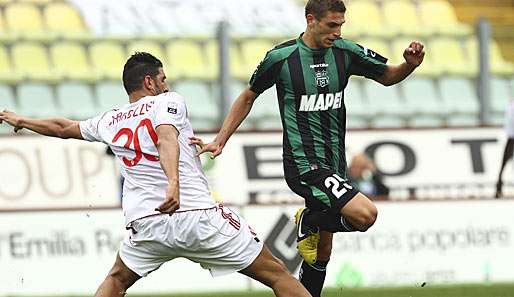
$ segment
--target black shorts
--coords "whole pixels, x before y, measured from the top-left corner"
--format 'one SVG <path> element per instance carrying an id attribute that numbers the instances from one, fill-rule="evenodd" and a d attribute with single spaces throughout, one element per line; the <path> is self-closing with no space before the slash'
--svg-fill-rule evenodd
<path id="1" fill-rule="evenodd" d="M 325 169 L 317 169 L 306 173 L 297 177 L 290 178 L 286 177 L 286 181 L 291 190 L 306 200 L 306 206 L 311 209 L 316 210 L 329 210 L 335 213 L 340 213 L 341 208 L 360 192 L 348 180 L 341 177 L 334 172 L 336 171 Z"/>

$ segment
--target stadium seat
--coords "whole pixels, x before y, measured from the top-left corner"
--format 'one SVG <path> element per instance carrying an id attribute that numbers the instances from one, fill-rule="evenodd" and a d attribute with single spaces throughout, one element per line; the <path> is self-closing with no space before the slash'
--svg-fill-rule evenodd
<path id="1" fill-rule="evenodd" d="M 345 107 L 347 111 L 347 116 L 351 116 L 354 118 L 363 118 L 368 119 L 372 117 L 373 113 L 369 106 L 368 107 L 368 102 L 362 90 L 361 82 L 357 80 L 350 80 L 344 91 L 344 101 Z"/>
<path id="2" fill-rule="evenodd" d="M 419 41 L 423 43 L 426 47 L 428 46 L 422 65 L 415 70 L 416 75 L 433 77 L 437 77 L 442 73 L 442 69 L 433 63 L 433 58 L 434 54 L 432 53 L 430 45 L 416 37 L 403 37 L 394 39 L 392 43 L 392 55 L 389 64 L 399 64 L 405 62 L 403 55 L 405 49 L 409 46 L 412 41 Z"/>
<path id="3" fill-rule="evenodd" d="M 389 30 L 392 30 L 404 35 L 415 36 L 421 36 L 431 34 L 430 30 L 420 25 L 419 18 L 416 8 L 412 2 L 407 0 L 388 0 L 383 2 L 383 12 L 385 16 L 385 24 L 387 24 Z"/>
<path id="4" fill-rule="evenodd" d="M 406 125 L 405 120 L 396 116 L 388 115 L 378 115 L 372 119 L 371 126 L 374 128 L 398 128 L 405 127 Z"/>
<path id="5" fill-rule="evenodd" d="M 215 78 L 217 72 L 214 68 L 206 66 L 205 56 L 198 42 L 190 40 L 177 40 L 167 44 L 166 49 L 167 58 L 169 65 L 168 75 L 173 79 L 206 79 L 210 80 Z"/>
<path id="6" fill-rule="evenodd" d="M 41 118 L 56 117 L 59 113 L 54 98 L 52 89 L 49 85 L 36 83 L 29 83 L 18 86 L 18 99 L 19 113 L 31 117 Z"/>
<path id="7" fill-rule="evenodd" d="M 507 103 L 514 97 L 510 89 L 509 83 L 507 79 L 498 77 L 492 77 L 490 86 L 491 112 L 496 113 L 503 115 L 507 106 Z"/>
<path id="8" fill-rule="evenodd" d="M 432 115 L 418 115 L 416 116 L 412 116 L 408 121 L 408 126 L 417 128 L 422 127 L 430 127 L 430 128 L 443 126 L 444 122 L 444 121 L 441 117 Z"/>
<path id="9" fill-rule="evenodd" d="M 17 106 L 16 101 L 14 95 L 10 86 L 6 85 L 0 84 L 0 99 L 1 97 L 0 104 L 0 111 L 5 109 L 13 111 L 17 111 Z"/>
<path id="10" fill-rule="evenodd" d="M 368 120 L 362 117 L 357 116 L 347 115 L 346 126 L 347 129 L 364 129 L 369 127 L 370 126 Z"/>
<path id="11" fill-rule="evenodd" d="M 231 77 L 241 80 L 248 81 L 251 75 L 255 69 L 250 70 L 249 72 L 242 59 L 240 49 L 233 44 L 230 45 L 229 52 L 229 64 L 231 75 Z M 210 71 L 215 71 L 215 73 L 218 73 L 219 63 L 219 50 L 217 40 L 212 40 L 207 43 L 206 47 L 207 67 L 210 68 L 214 68 Z"/>
<path id="12" fill-rule="evenodd" d="M 6 24 L 10 31 L 16 34 L 23 34 L 24 36 L 37 37 L 43 37 L 43 35 L 49 36 L 50 34 L 48 32 L 44 32 L 43 27 L 43 20 L 39 10 L 36 6 L 30 3 L 18 3 L 14 2 L 6 6 L 4 10 L 5 16 Z"/>
<path id="13" fill-rule="evenodd" d="M 503 58 L 500 48 L 497 42 L 493 40 L 489 44 L 489 48 L 490 60 L 489 58 L 490 65 L 490 69 L 493 74 L 500 75 L 514 75 L 514 65 Z M 473 65 L 478 69 L 479 65 L 479 48 L 477 39 L 473 37 L 474 38 L 469 38 L 466 42 L 467 56 Z"/>
<path id="14" fill-rule="evenodd" d="M 406 108 L 405 103 L 401 97 L 400 86 L 396 85 L 388 87 L 386 87 L 374 81 L 368 80 L 363 81 L 369 108 L 374 115 L 387 115 L 397 117 L 403 117 L 407 116 L 411 112 Z M 384 120 L 385 123 L 388 120 Z"/>
<path id="15" fill-rule="evenodd" d="M 127 57 L 122 47 L 119 43 L 108 41 L 99 41 L 92 44 L 90 48 L 90 57 L 93 65 L 98 74 L 109 79 L 117 80 L 119 81 L 121 79 L 124 65 Z"/>
<path id="16" fill-rule="evenodd" d="M 416 119 L 421 115 L 441 116 L 445 116 L 448 112 L 443 106 L 441 100 L 433 82 L 431 79 L 421 78 L 410 78 L 403 82 L 402 85 L 406 101 L 406 105 Z"/>
<path id="17" fill-rule="evenodd" d="M 465 54 L 464 49 L 458 40 L 453 38 L 446 38 L 438 38 L 430 42 L 426 47 L 430 50 L 432 58 L 433 56 L 432 62 L 436 64 L 441 70 L 445 74 L 460 75 L 469 76 L 469 77 L 473 76 L 477 73 L 478 69 L 476 64 L 469 60 Z"/>
<path id="18" fill-rule="evenodd" d="M 269 40 L 259 39 L 255 39 L 253 40 L 246 40 L 241 43 L 241 49 L 242 57 L 244 61 L 245 65 L 245 69 L 246 75 L 242 79 L 248 81 L 255 70 L 259 64 L 265 57 L 266 53 L 274 47 L 273 43 Z"/>
<path id="19" fill-rule="evenodd" d="M 19 80 L 19 73 L 16 73 L 11 66 L 11 62 L 6 48 L 5 47 L 0 45 L 0 82 L 15 82 Z"/>
<path id="20" fill-rule="evenodd" d="M 439 82 L 441 94 L 443 101 L 443 108 L 448 111 L 448 116 L 447 123 L 450 125 L 472 125 L 473 123 L 477 123 L 479 107 L 479 101 L 476 89 L 469 79 L 461 77 L 444 77 L 446 78 L 441 78 Z"/>
<path id="21" fill-rule="evenodd" d="M 271 87 L 260 95 L 256 100 L 248 117 L 247 120 L 250 121 L 253 127 L 259 129 L 279 129 L 281 126 L 281 122 L 279 106 L 277 93 L 275 87 Z"/>
<path id="22" fill-rule="evenodd" d="M 57 88 L 57 100 L 61 110 L 61 114 L 66 117 L 78 120 L 83 120 L 95 116 L 97 112 L 91 88 L 87 85 L 80 83 L 61 83 Z"/>
<path id="23" fill-rule="evenodd" d="M 33 42 L 21 42 L 16 44 L 12 48 L 12 61 L 15 69 L 23 78 L 36 80 L 53 81 L 57 80 L 60 78 L 57 73 L 50 70 L 50 64 L 45 47 L 41 44 Z"/>
<path id="24" fill-rule="evenodd" d="M 59 2 L 51 3 L 51 2 L 44 6 L 43 13 L 46 23 L 46 27 L 50 30 L 60 34 L 66 37 L 71 37 L 87 33 L 79 12 L 66 2 Z"/>
<path id="25" fill-rule="evenodd" d="M 463 24 L 458 21 L 454 8 L 448 1 L 442 0 L 425 0 L 421 1 L 418 1 L 419 5 L 419 11 L 421 14 L 421 18 L 423 25 L 434 31 L 434 33 L 439 33 L 445 35 L 463 36 L 471 34 L 473 30 L 469 25 Z"/>
<path id="26" fill-rule="evenodd" d="M 180 81 L 173 85 L 172 90 L 182 95 L 185 99 L 188 109 L 188 114 L 192 122 L 193 129 L 206 130 L 214 129 L 218 120 L 219 110 L 219 105 L 215 102 L 209 86 L 207 83 L 198 81 Z"/>
<path id="27" fill-rule="evenodd" d="M 87 53 L 85 49 L 81 44 L 73 42 L 63 41 L 51 45 L 50 52 L 55 70 L 59 73 L 66 79 L 91 80 L 95 80 L 96 76 L 87 59 Z"/>
<path id="28" fill-rule="evenodd" d="M 129 103 L 127 94 L 125 91 L 121 82 L 104 82 L 96 84 L 96 93 L 98 105 L 99 108 L 98 113 L 99 113 L 114 109 L 117 109 Z"/>
<path id="29" fill-rule="evenodd" d="M 135 41 L 128 44 L 127 49 L 127 57 L 131 56 L 132 55 L 136 52 L 147 52 L 153 55 L 157 58 L 166 66 L 166 57 L 162 49 L 160 44 L 155 42 L 144 40 L 138 40 L 140 41 Z"/>
<path id="30" fill-rule="evenodd" d="M 346 22 L 343 26 L 342 31 L 342 35 L 345 36 L 348 34 L 353 35 L 367 35 L 385 37 L 392 37 L 396 32 L 386 29 L 384 25 L 383 15 L 381 10 L 375 1 L 363 0 L 358 1 L 352 1 L 348 3 L 348 7 L 346 15 Z"/>

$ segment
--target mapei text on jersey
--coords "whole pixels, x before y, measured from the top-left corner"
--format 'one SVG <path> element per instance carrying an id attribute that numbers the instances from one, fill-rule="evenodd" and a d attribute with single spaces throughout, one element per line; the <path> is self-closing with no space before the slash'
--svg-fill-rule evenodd
<path id="1" fill-rule="evenodd" d="M 335 93 L 331 93 L 307 95 L 302 95 L 300 103 L 299 111 L 325 111 L 331 108 L 334 109 L 338 109 L 342 107 L 342 103 L 343 93 L 342 91 Z"/>

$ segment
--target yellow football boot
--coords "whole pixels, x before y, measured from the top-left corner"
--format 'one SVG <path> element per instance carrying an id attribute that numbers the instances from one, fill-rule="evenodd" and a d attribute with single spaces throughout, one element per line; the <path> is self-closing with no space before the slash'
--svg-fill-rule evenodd
<path id="1" fill-rule="evenodd" d="M 302 228 L 302 223 L 304 215 L 306 212 L 307 208 L 303 207 L 298 210 L 295 215 L 295 222 L 297 230 L 297 248 L 299 253 L 302 257 L 308 264 L 312 265 L 316 262 L 317 258 L 317 250 L 318 244 L 320 240 L 320 234 L 319 230 L 315 232 L 311 231 L 306 231 L 304 234 L 303 232 L 307 228 Z"/>

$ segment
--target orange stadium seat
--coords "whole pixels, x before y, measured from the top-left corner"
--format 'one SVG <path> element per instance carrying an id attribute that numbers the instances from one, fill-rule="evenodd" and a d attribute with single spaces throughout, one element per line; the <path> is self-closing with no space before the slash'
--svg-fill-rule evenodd
<path id="1" fill-rule="evenodd" d="M 39 43 L 33 42 L 21 42 L 15 44 L 12 48 L 12 59 L 15 70 L 25 78 L 35 80 L 54 81 L 60 79 L 57 73 L 51 71 L 49 60 L 45 47 Z"/>
<path id="2" fill-rule="evenodd" d="M 124 65 L 127 57 L 121 45 L 118 43 L 110 41 L 97 41 L 91 45 L 89 51 L 92 64 L 96 72 L 102 77 L 119 81 L 121 79 Z"/>
<path id="3" fill-rule="evenodd" d="M 50 52 L 56 72 L 62 75 L 66 79 L 95 80 L 96 76 L 91 68 L 87 58 L 87 53 L 84 47 L 78 43 L 66 41 L 63 41 L 52 44 L 50 48 Z"/>

